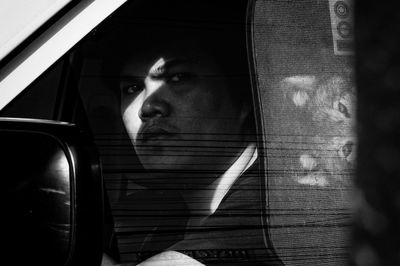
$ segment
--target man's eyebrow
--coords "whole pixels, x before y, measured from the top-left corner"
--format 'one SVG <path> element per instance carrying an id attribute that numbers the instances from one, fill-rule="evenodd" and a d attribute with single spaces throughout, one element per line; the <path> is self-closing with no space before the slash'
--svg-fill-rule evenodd
<path id="1" fill-rule="evenodd" d="M 168 70 L 169 69 L 174 67 L 177 66 L 185 64 L 197 62 L 192 58 L 173 58 L 167 60 L 159 67 L 150 69 L 147 74 L 149 77 L 157 79 L 158 78 L 163 78 L 166 74 Z"/>
<path id="2" fill-rule="evenodd" d="M 139 76 L 139 75 L 132 76 L 134 75 L 119 75 L 118 77 L 120 81 L 138 81 L 143 79 L 147 76 L 143 74 L 144 75 Z"/>

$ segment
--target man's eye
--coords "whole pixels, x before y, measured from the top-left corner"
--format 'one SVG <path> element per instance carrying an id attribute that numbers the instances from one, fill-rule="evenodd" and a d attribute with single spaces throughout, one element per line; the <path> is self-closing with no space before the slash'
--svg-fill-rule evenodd
<path id="1" fill-rule="evenodd" d="M 181 82 L 188 79 L 192 76 L 190 73 L 175 73 L 177 74 L 173 74 L 169 76 L 168 81 L 171 82 Z"/>
<path id="2" fill-rule="evenodd" d="M 182 73 L 178 73 L 176 74 L 172 74 L 174 75 L 170 76 L 169 80 L 173 82 L 178 82 L 182 80 L 183 79 L 183 75 Z"/>
<path id="3" fill-rule="evenodd" d="M 131 84 L 133 85 L 128 85 L 123 88 L 123 93 L 127 95 L 129 95 L 137 93 L 143 90 L 143 86 L 142 86 L 138 84 Z"/>

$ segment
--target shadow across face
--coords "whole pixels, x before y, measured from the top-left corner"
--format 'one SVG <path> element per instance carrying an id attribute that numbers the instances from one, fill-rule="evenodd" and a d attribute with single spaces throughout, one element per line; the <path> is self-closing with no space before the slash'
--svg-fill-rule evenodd
<path id="1" fill-rule="evenodd" d="M 159 175 L 175 176 L 180 175 L 191 175 L 215 176 L 226 170 L 244 146 L 243 129 L 244 120 L 249 114 L 249 106 L 235 102 L 230 93 L 234 89 L 226 76 L 223 68 L 205 51 L 194 45 L 191 39 L 186 42 L 182 41 L 171 41 L 171 45 L 164 51 L 148 54 L 139 60 L 135 60 L 135 55 L 126 63 L 122 73 L 128 79 L 122 81 L 120 86 L 121 94 L 121 114 L 127 132 L 131 139 L 138 157 L 145 168 Z M 211 182 L 201 179 L 206 183 Z"/>
<path id="2" fill-rule="evenodd" d="M 141 14 L 144 21 L 149 20 L 155 22 L 126 27 L 124 34 L 119 34 L 113 43 L 115 53 L 111 61 L 120 80 L 114 88 L 120 96 L 121 115 L 127 133 L 144 168 L 154 175 L 150 182 L 160 183 L 159 178 L 170 177 L 169 182 L 186 186 L 202 186 L 210 183 L 230 166 L 246 145 L 248 130 L 244 125 L 251 115 L 251 105 L 249 101 L 251 94 L 249 83 L 245 45 L 244 19 L 239 21 L 239 17 L 216 17 L 216 11 L 200 14 L 205 3 L 198 4 L 198 9 L 186 4 L 175 9 L 174 3 L 180 1 L 172 1 L 164 10 L 153 4 L 158 11 L 147 10 Z M 225 31 L 228 26 L 233 28 Z"/>

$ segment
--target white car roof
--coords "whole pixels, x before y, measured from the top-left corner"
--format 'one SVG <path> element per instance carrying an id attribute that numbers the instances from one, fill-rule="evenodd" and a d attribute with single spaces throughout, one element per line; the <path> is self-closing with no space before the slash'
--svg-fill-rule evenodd
<path id="1" fill-rule="evenodd" d="M 1 8 L 0 9 L 0 59 L 1 60 L 14 49 L 37 29 L 64 7 L 68 3 L 72 0 L 37 0 L 33 1 L 29 0 L 12 0 L 8 1 L 2 0 L 0 3 Z"/>
<path id="2" fill-rule="evenodd" d="M 89 0 L 87 1 L 82 1 L 74 7 L 57 21 L 48 29 L 31 43 L 27 47 L 0 70 L 0 111 L 39 76 L 94 28 L 123 4 L 127 0 Z M 40 13 L 36 19 L 29 13 L 24 12 L 20 15 L 26 14 L 33 21 L 31 25 L 27 26 L 28 19 L 19 25 L 12 25 L 13 30 L 9 33 L 10 41 L 5 40 L 0 48 L 4 55 L 8 54 L 13 49 L 56 13 L 63 6 L 69 2 L 68 0 L 59 1 L 58 5 L 48 5 L 51 10 L 45 9 L 43 5 L 35 11 Z M 19 0 L 14 4 L 7 5 L 9 12 L 18 10 L 20 6 L 21 2 L 39 2 L 44 5 L 50 1 L 25 1 Z M 8 24 L 14 24 L 14 18 Z M 19 28 L 22 33 L 16 33 Z M 7 27 L 7 23 L 3 27 Z M 2 1 L 1 6 L 4 5 Z"/>

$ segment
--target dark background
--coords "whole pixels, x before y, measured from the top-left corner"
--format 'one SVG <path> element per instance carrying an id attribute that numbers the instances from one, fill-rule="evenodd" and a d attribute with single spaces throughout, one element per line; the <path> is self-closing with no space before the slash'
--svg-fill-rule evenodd
<path id="1" fill-rule="evenodd" d="M 400 156 L 400 43 L 399 27 L 400 23 L 400 15 L 394 3 L 373 1 L 355 0 L 356 73 L 358 108 L 358 135 L 359 145 L 356 183 L 361 189 L 359 207 L 356 212 L 356 222 L 354 230 L 354 244 L 352 264 L 361 265 L 400 265 L 400 250 L 399 237 L 400 223 L 399 219 L 400 203 L 400 188 L 399 184 Z"/>

